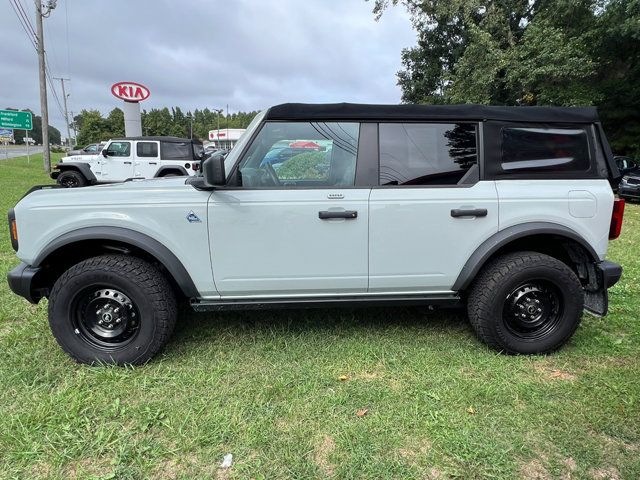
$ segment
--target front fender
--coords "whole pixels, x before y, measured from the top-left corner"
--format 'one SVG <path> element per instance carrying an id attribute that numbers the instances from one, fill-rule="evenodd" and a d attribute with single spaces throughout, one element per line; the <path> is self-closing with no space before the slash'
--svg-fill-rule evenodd
<path id="1" fill-rule="evenodd" d="M 61 248 L 71 244 L 89 240 L 111 240 L 130 245 L 146 252 L 163 265 L 172 276 L 184 294 L 191 299 L 199 296 L 197 288 L 187 270 L 177 257 L 168 248 L 158 241 L 140 232 L 126 228 L 110 226 L 95 226 L 77 229 L 64 234 L 51 241 L 37 256 L 34 261 L 32 267 L 37 268 L 51 255 Z"/>
<path id="2" fill-rule="evenodd" d="M 55 180 L 63 171 L 68 170 L 75 170 L 80 172 L 87 180 L 92 185 L 97 183 L 97 179 L 91 169 L 89 164 L 80 162 L 65 162 L 59 163 L 55 167 L 57 171 L 51 172 L 50 177 Z"/>

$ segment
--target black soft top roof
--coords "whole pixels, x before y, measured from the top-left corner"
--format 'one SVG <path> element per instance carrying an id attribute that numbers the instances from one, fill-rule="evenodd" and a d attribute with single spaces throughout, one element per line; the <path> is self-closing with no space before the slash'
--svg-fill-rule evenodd
<path id="1" fill-rule="evenodd" d="M 413 104 L 385 105 L 341 103 L 331 104 L 317 104 L 287 103 L 271 107 L 266 114 L 266 120 L 371 120 L 375 121 L 396 120 L 445 120 L 449 121 L 462 120 L 490 120 L 522 122 L 569 123 L 593 123 L 599 121 L 596 107 L 555 107 L 491 106 L 466 104 L 460 105 L 417 105 Z"/>
<path id="2" fill-rule="evenodd" d="M 147 141 L 160 141 L 172 143 L 193 143 L 200 144 L 200 140 L 184 138 L 172 136 L 138 136 L 136 137 L 122 137 L 114 138 L 110 139 L 116 141 L 114 140 Z"/>

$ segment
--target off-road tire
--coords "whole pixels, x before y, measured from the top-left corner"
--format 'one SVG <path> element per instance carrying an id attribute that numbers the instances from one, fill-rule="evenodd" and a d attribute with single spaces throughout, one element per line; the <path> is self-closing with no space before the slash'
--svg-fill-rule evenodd
<path id="1" fill-rule="evenodd" d="M 75 188 L 87 186 L 88 182 L 86 178 L 85 178 L 83 174 L 75 170 L 66 170 L 61 172 L 57 179 L 57 183 L 63 187 L 68 188 Z"/>
<path id="2" fill-rule="evenodd" d="M 49 323 L 54 336 L 64 351 L 79 363 L 93 364 L 104 363 L 120 365 L 134 364 L 144 364 L 156 355 L 168 341 L 173 331 L 177 316 L 176 295 L 167 279 L 157 267 L 139 258 L 125 255 L 104 255 L 87 259 L 71 267 L 55 282 L 49 298 Z M 86 331 L 86 323 L 79 324 L 79 318 L 87 318 L 89 315 L 80 315 L 81 308 L 75 306 L 83 295 L 95 299 L 94 294 L 83 293 L 92 288 L 121 292 L 120 297 L 127 296 L 138 315 L 135 322 L 137 330 L 126 343 L 107 348 L 93 343 L 94 339 Z"/>
<path id="3" fill-rule="evenodd" d="M 469 319 L 478 337 L 492 348 L 507 354 L 538 354 L 551 352 L 558 349 L 570 339 L 579 325 L 583 311 L 584 293 L 580 282 L 576 275 L 566 264 L 555 258 L 536 252 L 524 251 L 503 255 L 493 260 L 481 270 L 470 290 L 467 307 Z M 511 295 L 521 286 L 528 282 L 544 282 L 552 288 L 562 308 L 555 318 L 555 327 L 546 334 L 542 333 L 540 338 L 524 339 L 510 327 L 511 317 L 504 312 L 512 312 Z"/>

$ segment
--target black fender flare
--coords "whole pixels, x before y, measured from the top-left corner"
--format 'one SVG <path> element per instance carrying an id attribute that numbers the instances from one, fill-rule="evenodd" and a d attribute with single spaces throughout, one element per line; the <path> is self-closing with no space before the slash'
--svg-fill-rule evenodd
<path id="1" fill-rule="evenodd" d="M 87 180 L 89 184 L 93 185 L 97 183 L 97 180 L 88 163 L 76 162 L 66 162 L 62 163 L 57 163 L 56 168 L 59 172 L 51 172 L 51 178 L 56 179 L 59 175 L 59 174 L 66 170 L 75 170 L 80 172 Z"/>
<path id="2" fill-rule="evenodd" d="M 176 170 L 180 172 L 183 176 L 189 176 L 189 175 L 187 171 L 183 166 L 179 165 L 166 165 L 168 166 L 163 166 L 158 170 L 154 176 L 154 177 L 158 177 L 162 176 L 163 173 L 167 171 L 172 171 Z"/>
<path id="3" fill-rule="evenodd" d="M 68 232 L 58 237 L 47 245 L 37 256 L 32 265 L 34 267 L 39 267 L 48 256 L 60 248 L 73 243 L 89 240 L 112 240 L 131 245 L 146 252 L 162 264 L 171 275 L 185 296 L 189 298 L 196 298 L 200 296 L 194 282 L 186 269 L 174 253 L 156 239 L 137 231 L 122 227 L 108 227 L 98 226 L 96 227 L 86 227 Z"/>
<path id="4" fill-rule="evenodd" d="M 594 262 L 600 262 L 598 255 L 590 244 L 580 235 L 570 228 L 563 225 L 547 222 L 529 222 L 509 227 L 496 233 L 483 242 L 475 251 L 467 261 L 462 269 L 451 290 L 458 291 L 463 290 L 468 287 L 480 270 L 493 254 L 501 248 L 515 240 L 530 236 L 545 234 L 555 235 L 567 238 L 575 241 L 582 246 Z"/>

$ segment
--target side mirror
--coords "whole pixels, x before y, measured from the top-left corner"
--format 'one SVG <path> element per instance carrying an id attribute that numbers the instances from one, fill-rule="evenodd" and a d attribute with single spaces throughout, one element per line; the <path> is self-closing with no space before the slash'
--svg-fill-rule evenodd
<path id="1" fill-rule="evenodd" d="M 101 152 L 101 154 L 104 155 L 102 156 L 106 158 L 108 155 L 106 148 L 105 150 L 104 148 Z"/>
<path id="2" fill-rule="evenodd" d="M 224 156 L 215 154 L 203 161 L 202 168 L 206 186 L 224 186 L 226 183 L 226 176 L 224 162 Z"/>

